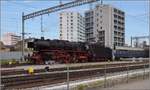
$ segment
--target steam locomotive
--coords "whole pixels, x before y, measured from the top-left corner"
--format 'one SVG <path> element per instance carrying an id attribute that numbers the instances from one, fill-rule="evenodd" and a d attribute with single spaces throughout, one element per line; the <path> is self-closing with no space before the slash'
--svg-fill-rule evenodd
<path id="1" fill-rule="evenodd" d="M 88 44 L 90 43 L 76 42 L 71 42 L 63 40 L 50 40 L 48 39 L 46 40 L 43 38 L 39 39 L 36 39 L 32 42 L 28 42 L 28 48 L 32 48 L 34 51 L 32 55 L 30 56 L 30 60 L 35 64 L 44 64 L 45 62 L 52 61 L 59 63 L 74 63 L 91 62 L 102 61 L 111 60 L 112 56 L 112 50 L 110 48 L 102 46 L 98 43 Z"/>

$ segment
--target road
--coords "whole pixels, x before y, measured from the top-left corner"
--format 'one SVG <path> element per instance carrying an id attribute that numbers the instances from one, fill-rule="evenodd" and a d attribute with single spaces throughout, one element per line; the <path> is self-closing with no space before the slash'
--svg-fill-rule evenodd
<path id="1" fill-rule="evenodd" d="M 112 86 L 114 87 L 105 88 L 101 89 L 103 88 L 97 88 L 87 89 L 90 90 L 150 90 L 150 79 L 145 79 L 147 80 L 141 80 L 133 82 L 131 82 L 123 84 Z"/>

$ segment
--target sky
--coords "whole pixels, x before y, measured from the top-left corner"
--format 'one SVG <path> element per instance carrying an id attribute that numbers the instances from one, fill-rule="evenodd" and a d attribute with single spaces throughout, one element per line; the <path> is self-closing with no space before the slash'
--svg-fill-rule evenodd
<path id="1" fill-rule="evenodd" d="M 128 44 L 130 44 L 130 37 L 133 36 L 148 36 L 149 34 L 149 13 L 150 13 L 149 9 L 149 5 L 148 0 L 103 0 L 103 4 L 108 4 L 112 6 L 120 9 L 124 11 L 125 13 L 125 42 Z M 25 15 L 31 13 L 35 11 L 41 10 L 47 8 L 58 5 L 60 1 L 56 0 L 1 0 L 1 37 L 4 33 L 11 32 L 16 33 L 16 34 L 21 36 L 21 30 L 22 30 L 21 26 L 21 22 L 22 12 L 26 13 L 25 14 Z M 72 11 L 81 13 L 83 15 L 86 10 L 89 10 L 89 4 L 85 5 L 84 5 L 71 8 L 63 10 L 57 12 L 51 13 L 48 15 L 43 15 L 43 23 L 44 35 L 46 38 L 53 39 L 59 39 L 59 13 L 63 11 Z M 40 23 L 41 23 L 40 17 L 36 17 L 32 19 L 30 19 L 25 21 L 25 32 L 27 33 L 25 37 L 41 37 L 41 27 Z M 70 0 L 66 0 L 64 1 L 62 0 L 64 4 L 65 2 L 72 1 Z M 94 8 L 94 4 L 96 4 L 95 2 L 93 5 Z"/>

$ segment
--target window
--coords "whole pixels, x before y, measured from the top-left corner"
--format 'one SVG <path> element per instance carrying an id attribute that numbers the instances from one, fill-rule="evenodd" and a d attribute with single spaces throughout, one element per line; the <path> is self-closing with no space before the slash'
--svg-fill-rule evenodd
<path id="1" fill-rule="evenodd" d="M 99 16 L 99 13 L 95 14 L 98 16 Z"/>
<path id="2" fill-rule="evenodd" d="M 96 20 L 99 21 L 99 19 Z"/>
<path id="3" fill-rule="evenodd" d="M 117 26 L 115 24 L 114 28 L 117 29 Z"/>
<path id="4" fill-rule="evenodd" d="M 114 20 L 114 23 L 117 24 L 117 20 Z"/>
<path id="5" fill-rule="evenodd" d="M 124 12 L 121 12 L 122 15 L 124 15 Z"/>
<path id="6" fill-rule="evenodd" d="M 97 28 L 99 26 L 97 23 Z"/>
<path id="7" fill-rule="evenodd" d="M 89 16 L 90 14 L 90 12 L 86 12 L 85 15 L 85 16 Z"/>
<path id="8" fill-rule="evenodd" d="M 119 19 L 121 19 L 121 16 L 118 16 Z"/>
<path id="9" fill-rule="evenodd" d="M 118 27 L 118 29 L 121 29 L 121 27 Z"/>
<path id="10" fill-rule="evenodd" d="M 99 8 L 98 4 L 96 7 L 97 11 Z"/>
<path id="11" fill-rule="evenodd" d="M 117 18 L 117 15 L 114 14 L 114 18 Z"/>
<path id="12" fill-rule="evenodd" d="M 114 12 L 117 12 L 117 10 L 118 9 L 114 8 Z"/>
<path id="13" fill-rule="evenodd" d="M 117 35 L 117 31 L 114 31 L 114 35 Z"/>
<path id="14" fill-rule="evenodd" d="M 114 41 L 117 41 L 117 39 L 118 38 L 114 37 Z"/>
<path id="15" fill-rule="evenodd" d="M 102 12 L 101 8 L 100 11 L 101 12 Z"/>
<path id="16" fill-rule="evenodd" d="M 124 20 L 124 17 L 122 16 L 119 18 L 122 20 Z"/>
<path id="17" fill-rule="evenodd" d="M 115 42 L 115 46 L 117 46 L 117 42 Z"/>

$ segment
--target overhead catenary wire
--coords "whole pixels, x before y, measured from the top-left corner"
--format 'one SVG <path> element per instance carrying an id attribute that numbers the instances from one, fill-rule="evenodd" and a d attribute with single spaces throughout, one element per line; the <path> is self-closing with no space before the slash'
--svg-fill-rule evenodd
<path id="1" fill-rule="evenodd" d="M 150 16 L 149 14 L 150 12 L 146 12 L 148 13 L 141 13 L 133 16 L 137 17 L 141 17 Z"/>
<path id="2" fill-rule="evenodd" d="M 149 24 L 148 22 L 150 21 L 147 21 L 140 19 L 139 18 L 129 14 L 125 14 L 130 17 L 131 17 L 136 20 L 144 23 Z"/>

